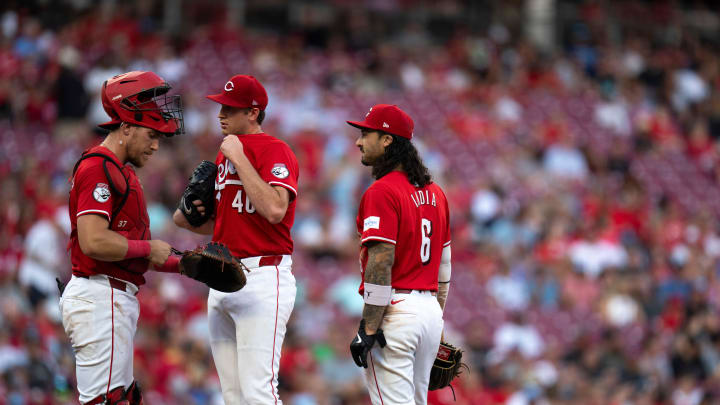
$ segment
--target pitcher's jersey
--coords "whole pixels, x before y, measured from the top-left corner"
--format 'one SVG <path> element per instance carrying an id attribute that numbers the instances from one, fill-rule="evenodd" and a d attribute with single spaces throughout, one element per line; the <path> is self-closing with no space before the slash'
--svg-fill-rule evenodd
<path id="1" fill-rule="evenodd" d="M 122 172 L 114 165 L 102 157 L 90 157 L 81 161 L 72 179 L 69 201 L 69 210 L 71 225 L 71 233 L 68 247 L 71 253 L 72 273 L 78 276 L 88 276 L 98 274 L 103 274 L 128 281 L 138 286 L 146 283 L 143 275 L 148 269 L 149 261 L 143 257 L 112 262 L 99 261 L 86 256 L 80 249 L 77 232 L 77 218 L 84 215 L 98 215 L 110 220 L 109 229 L 118 233 L 130 240 L 151 240 L 149 219 L 142 187 L 137 176 L 132 167 L 122 164 L 110 150 L 102 146 L 90 148 L 86 153 L 99 153 L 107 156 L 122 168 Z M 129 184 L 129 192 L 123 205 L 122 196 L 126 189 Z M 113 218 L 113 212 L 122 205 L 120 210 Z"/>
<path id="2" fill-rule="evenodd" d="M 367 242 L 376 241 L 395 244 L 395 257 L 392 269 L 392 287 L 398 289 L 437 290 L 439 267 L 443 248 L 450 245 L 449 214 L 448 203 L 442 190 L 437 184 L 431 183 L 420 189 L 410 184 L 405 172 L 393 171 L 373 183 L 363 195 L 356 221 L 357 229 L 361 239 L 360 261 L 364 280 L 364 274 L 367 262 Z M 359 292 L 363 294 L 362 283 Z"/>
<path id="3" fill-rule="evenodd" d="M 290 231 L 294 221 L 299 171 L 297 160 L 293 152 L 285 142 L 263 133 L 239 135 L 245 154 L 262 179 L 272 186 L 280 186 L 288 189 L 290 201 L 284 218 L 279 224 L 272 224 L 256 211 L 245 190 L 234 166 L 220 151 L 215 162 L 218 167 L 218 171 L 215 184 L 215 203 L 216 213 L 213 240 L 225 243 L 233 254 L 241 258 L 257 256 L 291 254 L 293 250 L 293 242 Z"/>

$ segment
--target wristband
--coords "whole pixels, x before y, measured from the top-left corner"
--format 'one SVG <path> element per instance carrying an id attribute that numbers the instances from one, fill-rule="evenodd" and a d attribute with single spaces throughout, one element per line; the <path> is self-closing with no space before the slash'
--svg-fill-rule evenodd
<path id="1" fill-rule="evenodd" d="M 145 258 L 149 256 L 151 251 L 151 246 L 147 240 L 127 240 L 128 248 L 124 259 L 139 258 Z"/>
<path id="2" fill-rule="evenodd" d="M 154 268 L 156 271 L 160 272 L 175 273 L 179 273 L 179 266 L 180 258 L 176 256 L 170 256 L 162 266 Z"/>
<path id="3" fill-rule="evenodd" d="M 387 306 L 390 301 L 392 293 L 392 287 L 389 285 L 381 285 L 371 284 L 366 282 L 364 285 L 364 302 L 367 304 L 379 306 Z"/>

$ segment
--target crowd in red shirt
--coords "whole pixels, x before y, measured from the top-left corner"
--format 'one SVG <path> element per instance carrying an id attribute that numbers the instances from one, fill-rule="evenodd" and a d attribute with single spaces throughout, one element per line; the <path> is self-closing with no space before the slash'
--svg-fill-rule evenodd
<path id="1" fill-rule="evenodd" d="M 161 141 L 160 151 L 138 173 L 147 196 L 152 234 L 186 250 L 204 240 L 176 229 L 169 218 L 191 170 L 201 159 L 212 159 L 220 141 L 215 105 L 202 100 L 234 73 L 250 73 L 261 79 L 271 96 L 263 129 L 289 143 L 301 164 L 296 216 L 294 262 L 299 294 L 286 338 L 280 376 L 281 397 L 288 404 L 363 404 L 368 402 L 360 371 L 352 362 L 347 348 L 359 315 L 357 240 L 353 224 L 360 195 L 372 181 L 353 144 L 356 133 L 344 124 L 378 103 L 398 103 L 416 122 L 414 141 L 450 203 L 453 255 L 453 280 L 446 308 L 446 339 L 463 347 L 470 369 L 450 389 L 430 393 L 429 404 L 710 404 L 720 401 L 720 190 L 720 63 L 717 59 L 720 14 L 713 2 L 680 3 L 628 1 L 561 3 L 570 13 L 559 13 L 556 48 L 544 51 L 524 38 L 522 16 L 507 2 L 495 2 L 486 14 L 459 1 L 375 3 L 364 9 L 347 0 L 286 6 L 249 4 L 242 24 L 220 5 L 189 5 L 181 31 L 173 31 L 162 18 L 162 7 L 104 5 L 55 10 L 50 2 L 0 5 L 0 400 L 0 404 L 75 404 L 73 356 L 57 314 L 57 295 L 45 280 L 69 278 L 64 218 L 70 172 L 81 151 L 103 139 L 93 127 L 105 118 L 99 104 L 99 84 L 114 74 L 130 70 L 155 70 L 184 98 L 187 134 Z M 206 288 L 179 276 L 149 272 L 139 295 L 141 314 L 136 338 L 135 377 L 141 382 L 148 404 L 219 404 L 219 386 L 207 343 Z M 62 260 L 42 261 L 54 249 Z"/>

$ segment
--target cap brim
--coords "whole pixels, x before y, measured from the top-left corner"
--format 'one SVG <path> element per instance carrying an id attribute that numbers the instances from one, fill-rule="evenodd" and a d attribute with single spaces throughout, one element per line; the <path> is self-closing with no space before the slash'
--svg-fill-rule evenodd
<path id="1" fill-rule="evenodd" d="M 208 95 L 205 97 L 220 104 L 238 108 L 258 108 L 262 110 L 258 105 L 252 106 L 254 105 L 246 105 L 238 102 L 229 97 L 222 93 L 218 94 Z"/>
<path id="2" fill-rule="evenodd" d="M 364 122 L 350 121 L 346 121 L 348 124 L 352 126 L 360 129 L 377 130 L 379 129 L 369 126 Z"/>
<path id="3" fill-rule="evenodd" d="M 99 124 L 98 123 L 98 127 L 108 130 L 122 123 L 122 120 L 116 119 L 107 122 Z"/>
<path id="4" fill-rule="evenodd" d="M 205 97 L 220 104 L 227 105 L 233 107 L 243 108 L 244 106 L 232 99 L 226 96 L 222 93 L 219 94 L 209 95 Z"/>
<path id="5" fill-rule="evenodd" d="M 107 130 L 113 130 L 117 126 L 125 122 L 136 125 L 152 129 L 157 131 L 168 136 L 176 135 L 178 127 L 176 123 L 174 125 L 169 122 L 159 127 L 131 120 L 124 121 L 119 119 L 107 122 L 97 125 L 101 128 Z"/>

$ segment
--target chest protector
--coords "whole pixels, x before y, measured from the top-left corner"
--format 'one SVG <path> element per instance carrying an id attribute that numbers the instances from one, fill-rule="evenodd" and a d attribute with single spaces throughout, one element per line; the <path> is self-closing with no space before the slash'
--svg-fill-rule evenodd
<path id="1" fill-rule="evenodd" d="M 108 228 L 113 231 L 118 233 L 130 240 L 147 240 L 151 239 L 147 209 L 141 187 L 135 176 L 126 175 L 120 165 L 108 155 L 97 152 L 84 154 L 75 165 L 73 171 L 73 178 L 82 160 L 90 158 L 103 158 L 102 166 L 106 176 L 110 190 L 117 198 L 113 198 L 113 204 L 111 216 Z M 143 258 L 137 258 L 114 262 L 117 266 L 134 273 L 143 273 L 147 267 L 147 260 Z"/>

